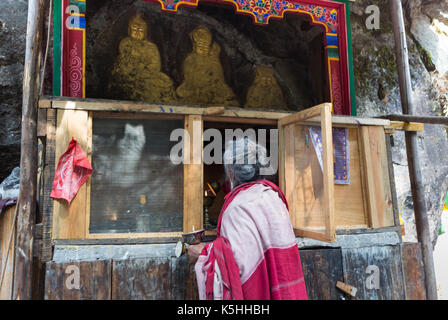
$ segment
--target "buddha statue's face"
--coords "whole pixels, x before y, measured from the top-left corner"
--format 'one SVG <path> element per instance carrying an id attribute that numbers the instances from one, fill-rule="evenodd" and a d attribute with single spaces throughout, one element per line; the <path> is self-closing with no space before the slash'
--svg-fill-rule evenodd
<path id="1" fill-rule="evenodd" d="M 204 56 L 205 56 L 209 55 L 211 47 L 212 40 L 212 36 L 210 32 L 207 28 L 201 26 L 197 28 L 196 28 L 193 33 L 194 51 L 198 54 Z"/>
<path id="2" fill-rule="evenodd" d="M 265 67 L 261 66 L 262 67 L 258 67 L 257 72 L 256 79 L 257 77 L 257 82 L 262 86 L 267 87 L 271 86 L 274 82 L 273 76 L 274 78 L 274 73 L 273 69 L 269 67 Z"/>
<path id="3" fill-rule="evenodd" d="M 130 37 L 136 40 L 142 40 L 146 39 L 147 33 L 147 25 L 145 21 L 143 20 L 139 14 L 136 15 L 138 16 L 136 16 L 130 20 L 129 24 L 128 33 Z"/>

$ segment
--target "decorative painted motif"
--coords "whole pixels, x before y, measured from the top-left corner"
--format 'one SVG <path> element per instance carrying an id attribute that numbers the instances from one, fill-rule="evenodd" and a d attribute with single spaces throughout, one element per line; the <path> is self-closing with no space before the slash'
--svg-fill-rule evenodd
<path id="1" fill-rule="evenodd" d="M 69 60 L 69 78 L 68 76 L 69 84 L 69 95 L 75 97 L 82 97 L 83 75 L 82 62 L 82 58 L 79 54 L 78 44 L 74 43 L 73 47 L 70 51 Z"/>
<path id="2" fill-rule="evenodd" d="M 62 0 L 62 5 L 61 9 L 63 18 L 61 22 L 62 34 L 62 46 L 61 44 L 62 57 L 61 78 L 62 96 L 75 97 L 85 97 L 85 53 L 86 31 L 85 11 L 86 5 L 85 0 Z"/>
<path id="3" fill-rule="evenodd" d="M 320 23 L 326 26 L 328 32 L 336 32 L 338 24 L 338 10 L 335 8 L 331 8 L 316 4 L 312 4 L 312 0 L 307 2 L 311 3 L 305 3 L 308 1 L 265 0 L 222 0 L 214 2 L 223 2 L 232 3 L 238 12 L 246 14 L 252 15 L 256 24 L 267 24 L 271 18 L 283 18 L 285 12 L 299 12 L 309 14 L 315 23 Z M 145 0 L 151 2 L 158 1 L 162 5 L 162 10 L 176 12 L 179 5 L 193 6 L 197 6 L 199 0 Z"/>

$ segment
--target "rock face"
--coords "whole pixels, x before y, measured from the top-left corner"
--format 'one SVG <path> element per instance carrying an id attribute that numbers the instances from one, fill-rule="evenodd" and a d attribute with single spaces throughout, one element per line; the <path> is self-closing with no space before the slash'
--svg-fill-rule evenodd
<path id="1" fill-rule="evenodd" d="M 394 113 L 402 113 L 395 60 L 394 41 L 389 10 L 388 0 L 361 0 L 351 4 L 351 17 L 357 109 L 359 115 L 372 116 Z M 410 0 L 403 1 L 404 13 L 406 22 L 411 73 L 417 114 L 428 115 L 440 115 L 447 109 L 448 77 L 448 41 L 447 34 L 448 22 L 448 3 L 444 1 L 427 1 Z M 447 132 L 443 126 L 425 125 L 425 132 L 419 135 L 419 146 L 424 184 L 433 242 L 435 243 L 440 226 L 440 218 L 443 200 L 448 188 L 448 147 Z M 409 179 L 404 134 L 398 132 L 394 136 L 393 159 L 399 206 L 399 210 L 405 222 L 406 234 L 404 241 L 416 241 L 415 221 Z M 363 13 L 371 3 L 380 7 L 381 21 L 379 30 L 368 30 L 365 24 L 368 14 Z"/>
<path id="2" fill-rule="evenodd" d="M 1 161 L 0 172 L 0 182 L 9 175 L 13 168 L 19 165 L 20 151 L 20 136 L 22 97 L 22 84 L 23 68 L 25 52 L 25 46 L 27 11 L 27 1 L 23 0 L 2 0 L 0 3 L 0 157 Z"/>

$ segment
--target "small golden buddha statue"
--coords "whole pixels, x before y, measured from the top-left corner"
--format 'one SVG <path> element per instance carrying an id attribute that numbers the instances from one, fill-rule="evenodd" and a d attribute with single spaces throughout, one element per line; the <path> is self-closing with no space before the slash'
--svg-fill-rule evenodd
<path id="1" fill-rule="evenodd" d="M 256 75 L 253 83 L 249 89 L 247 94 L 247 98 L 245 108 L 255 108 L 278 109 L 287 109 L 286 101 L 285 100 L 280 87 L 274 75 L 274 69 L 269 66 L 257 66 L 256 71 Z"/>
<path id="2" fill-rule="evenodd" d="M 139 13 L 129 21 L 128 32 L 128 36 L 121 40 L 119 46 L 119 54 L 112 71 L 112 80 L 109 86 L 110 92 L 118 98 L 142 101 L 153 102 L 171 103 L 175 101 L 173 82 L 168 75 L 161 72 L 161 60 L 158 48 L 155 44 L 147 40 L 147 24 L 142 18 Z"/>
<path id="3" fill-rule="evenodd" d="M 223 69 L 219 58 L 220 48 L 218 44 L 213 41 L 211 32 L 205 26 L 199 26 L 190 34 L 193 44 L 193 51 L 186 58 L 183 65 L 184 82 L 177 88 L 176 92 L 181 101 L 186 104 L 212 105 L 221 104 L 232 106 L 237 106 L 238 102 L 235 95 L 232 90 L 225 82 Z"/>

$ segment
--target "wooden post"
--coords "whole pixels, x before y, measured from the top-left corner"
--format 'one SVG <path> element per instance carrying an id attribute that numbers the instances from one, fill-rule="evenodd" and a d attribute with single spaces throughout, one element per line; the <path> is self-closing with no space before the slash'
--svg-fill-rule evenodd
<path id="1" fill-rule="evenodd" d="M 421 243 L 425 274 L 425 281 L 428 300 L 437 300 L 437 294 L 433 254 L 433 246 L 431 241 L 427 210 L 424 194 L 424 186 L 420 166 L 420 162 L 417 143 L 417 133 L 409 131 L 405 132 L 407 152 L 408 164 L 414 208 L 415 217 L 418 241 Z M 403 113 L 413 115 L 415 110 L 409 65 L 408 53 L 405 28 L 401 0 L 389 0 L 395 43 L 398 73 L 402 106 Z"/>
<path id="2" fill-rule="evenodd" d="M 37 179 L 37 119 L 38 99 L 39 77 L 39 60 L 40 44 L 42 40 L 41 30 L 43 14 L 43 0 L 28 0 L 28 12 L 25 59 L 23 82 L 23 95 L 21 141 L 21 153 L 20 166 L 21 174 L 20 185 L 19 206 L 17 220 L 17 232 L 15 258 L 13 292 L 13 299 L 18 300 L 26 300 L 31 299 L 33 248 L 33 237 L 36 209 Z"/>

